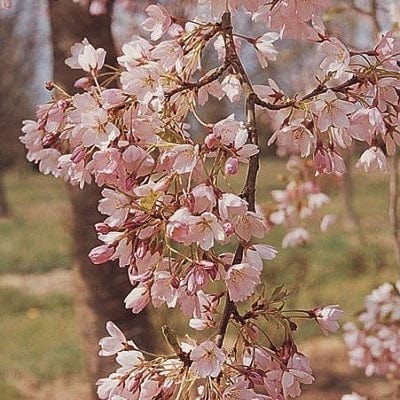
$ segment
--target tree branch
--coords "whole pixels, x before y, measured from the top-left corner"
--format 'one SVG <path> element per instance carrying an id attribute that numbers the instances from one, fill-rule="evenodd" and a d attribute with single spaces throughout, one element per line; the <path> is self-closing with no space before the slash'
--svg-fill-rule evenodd
<path id="1" fill-rule="evenodd" d="M 256 126 L 255 105 L 257 97 L 242 63 L 236 51 L 233 36 L 231 20 L 231 13 L 225 12 L 222 18 L 222 26 L 226 51 L 226 57 L 225 64 L 233 66 L 235 72 L 239 77 L 245 97 L 246 124 L 249 135 L 249 142 L 258 146 L 258 138 Z M 246 180 L 243 191 L 244 196 L 248 203 L 248 209 L 255 212 L 255 198 L 257 173 L 259 168 L 259 153 L 250 158 Z M 226 301 L 225 306 L 221 320 L 217 338 L 217 346 L 222 348 L 228 325 L 232 314 L 236 310 L 236 306 L 232 300 L 230 300 L 228 290 L 226 293 Z M 234 265 L 241 262 L 243 254 L 243 247 L 240 243 L 236 250 L 232 265 Z"/>

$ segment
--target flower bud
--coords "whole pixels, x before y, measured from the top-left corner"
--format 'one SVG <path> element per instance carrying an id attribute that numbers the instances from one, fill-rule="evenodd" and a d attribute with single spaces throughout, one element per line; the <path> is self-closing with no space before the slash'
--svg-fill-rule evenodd
<path id="1" fill-rule="evenodd" d="M 89 257 L 94 264 L 101 264 L 108 261 L 113 255 L 115 251 L 115 250 L 114 246 L 108 245 L 101 245 L 97 247 L 96 247 L 90 251 L 89 256 Z"/>
<path id="2" fill-rule="evenodd" d="M 88 90 L 92 85 L 93 87 L 93 82 L 92 78 L 88 77 L 83 77 L 81 78 L 80 78 L 74 82 L 74 87 L 78 89 Z"/>
<path id="3" fill-rule="evenodd" d="M 216 134 L 212 133 L 210 134 L 208 134 L 205 138 L 205 143 L 207 147 L 207 148 L 212 149 L 215 147 L 218 141 L 218 138 Z"/>
<path id="4" fill-rule="evenodd" d="M 226 162 L 225 165 L 224 171 L 226 175 L 230 176 L 235 175 L 238 173 L 239 167 L 239 163 L 237 158 L 233 157 L 229 157 Z"/>

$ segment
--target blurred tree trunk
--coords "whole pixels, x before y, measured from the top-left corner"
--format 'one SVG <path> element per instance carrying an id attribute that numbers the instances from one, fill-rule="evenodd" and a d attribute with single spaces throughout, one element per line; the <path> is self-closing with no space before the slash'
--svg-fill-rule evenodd
<path id="1" fill-rule="evenodd" d="M 7 199 L 6 189 L 4 185 L 4 178 L 8 170 L 21 162 L 24 158 L 24 149 L 18 139 L 21 133 L 21 120 L 32 114 L 32 106 L 30 98 L 27 94 L 32 84 L 32 77 L 35 71 L 34 62 L 26 62 L 28 52 L 31 59 L 35 57 L 35 50 L 36 44 L 40 37 L 37 27 L 37 22 L 35 13 L 36 7 L 17 2 L 11 11 L 4 15 L 0 15 L 0 52 L 3 56 L 0 63 L 0 91 L 1 95 L 0 110 L 0 217 L 9 217 L 11 213 L 11 206 Z M 28 6 L 30 8 L 31 18 L 26 19 Z"/>
<path id="2" fill-rule="evenodd" d="M 148 349 L 151 345 L 152 338 L 148 316 L 144 311 L 139 316 L 135 316 L 128 310 L 124 308 L 123 300 L 131 288 L 125 269 L 120 269 L 114 262 L 98 266 L 93 265 L 88 258 L 88 254 L 91 249 L 99 244 L 93 225 L 103 219 L 96 210 L 101 190 L 94 185 L 90 185 L 83 190 L 76 188 L 70 189 L 73 218 L 74 258 L 79 277 L 79 284 L 77 288 L 79 322 L 82 330 L 89 369 L 91 383 L 94 390 L 94 381 L 100 377 L 108 375 L 113 369 L 113 357 L 101 358 L 97 356 L 99 338 L 106 336 L 105 327 L 106 321 L 111 320 L 117 324 L 126 334 L 128 338 L 133 338 L 138 345 Z M 107 64 L 116 64 L 116 54 L 111 32 L 111 14 L 99 16 L 90 16 L 87 10 L 69 0 L 57 1 L 50 0 L 49 5 L 54 53 L 54 80 L 68 91 L 73 92 L 73 82 L 84 72 L 72 70 L 65 65 L 64 61 L 70 54 L 70 46 L 76 42 L 80 42 L 85 36 L 96 47 L 101 47 L 107 50 Z M 92 389 L 93 399 L 97 397 Z"/>
<path id="3" fill-rule="evenodd" d="M 6 196 L 6 192 L 5 192 L 3 171 L 0 171 L 0 217 L 8 217 L 10 214 L 10 210 L 8 202 Z"/>

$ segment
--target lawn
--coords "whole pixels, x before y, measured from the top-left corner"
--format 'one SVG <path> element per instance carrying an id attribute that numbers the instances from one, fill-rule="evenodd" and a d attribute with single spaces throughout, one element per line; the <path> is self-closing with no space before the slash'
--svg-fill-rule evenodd
<path id="1" fill-rule="evenodd" d="M 366 294 L 383 281 L 396 279 L 396 274 L 387 214 L 388 196 L 388 176 L 381 174 L 365 174 L 357 171 L 354 175 L 355 185 L 354 203 L 361 220 L 361 232 L 349 232 L 344 230 L 343 201 L 338 185 L 330 186 L 325 177 L 321 185 L 330 190 L 331 202 L 323 211 L 338 214 L 338 221 L 325 235 L 320 232 L 316 223 L 310 227 L 313 237 L 312 243 L 304 247 L 293 249 L 282 249 L 280 245 L 284 233 L 283 229 L 277 229 L 265 240 L 279 249 L 279 257 L 265 266 L 265 282 L 269 290 L 283 282 L 299 292 L 290 302 L 297 307 L 309 307 L 326 304 L 340 304 L 345 310 L 345 320 L 351 320 L 361 308 Z M 2 400 L 24 399 L 18 384 L 28 378 L 40 386 L 42 382 L 77 376 L 82 370 L 82 359 L 79 348 L 79 340 L 72 299 L 65 293 L 39 296 L 0 286 L 0 391 Z M 69 269 L 71 264 L 69 231 L 71 218 L 67 191 L 63 182 L 39 174 L 31 170 L 20 169 L 11 171 L 6 177 L 6 188 L 13 214 L 12 218 L 0 220 L 0 274 L 36 274 L 58 269 Z M 270 200 L 270 190 L 284 187 L 282 180 L 274 178 L 285 172 L 283 163 L 264 159 L 259 181 L 258 201 L 266 205 Z M 307 339 L 320 334 L 313 324 L 308 324 L 301 334 L 301 339 Z"/>
<path id="2" fill-rule="evenodd" d="M 70 211 L 68 199 L 68 193 L 63 182 L 52 177 L 43 175 L 35 172 L 31 169 L 15 169 L 6 175 L 5 183 L 7 196 L 12 212 L 12 218 L 0 220 L 0 273 L 37 273 L 46 272 L 55 269 L 69 269 L 71 264 L 70 253 Z"/>

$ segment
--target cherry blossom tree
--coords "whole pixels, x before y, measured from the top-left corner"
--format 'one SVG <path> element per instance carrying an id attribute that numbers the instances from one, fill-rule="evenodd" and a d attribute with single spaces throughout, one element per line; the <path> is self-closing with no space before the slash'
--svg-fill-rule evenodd
<path id="1" fill-rule="evenodd" d="M 342 311 L 337 305 L 291 310 L 285 304 L 291 293 L 283 287 L 273 289 L 262 283 L 263 264 L 276 257 L 278 251 L 262 241 L 275 224 L 286 222 L 290 228 L 283 245 L 288 246 L 308 240 L 303 220 L 326 202 L 326 198 L 303 171 L 301 159 L 308 159 L 316 175 L 342 175 L 347 171 L 341 153 L 356 141 L 364 143 L 365 148 L 356 165 L 366 171 L 387 169 L 387 156 L 395 155 L 398 143 L 400 37 L 395 29 L 383 33 L 369 49 L 351 50 L 340 38 L 330 35 L 324 27 L 322 15 L 333 3 L 329 0 L 301 0 L 290 2 L 283 0 L 201 0 L 192 3 L 197 17 L 185 19 L 174 17 L 162 3 L 148 6 L 143 28 L 149 32 L 149 38 L 135 36 L 123 46 L 118 68 L 105 65 L 106 49 L 95 47 L 86 39 L 74 45 L 65 63 L 83 75 L 74 83 L 79 93 L 69 93 L 53 81 L 47 85 L 57 93 L 51 102 L 38 107 L 37 121 L 25 121 L 23 141 L 31 161 L 36 162 L 43 173 L 50 173 L 82 188 L 93 183 L 103 188 L 98 210 L 107 217 L 95 227 L 103 244 L 92 249 L 89 256 L 95 265 L 117 259 L 132 287 L 123 303 L 134 314 L 141 314 L 148 306 L 180 309 L 188 321 L 189 335 L 177 334 L 169 324 L 161 328 L 170 349 L 168 354 L 156 354 L 130 339 L 112 322 L 107 323 L 108 336 L 100 340 L 100 356 L 115 356 L 119 368 L 108 377 L 98 380 L 98 396 L 102 399 L 289 399 L 301 396 L 301 384 L 311 384 L 314 380 L 309 361 L 296 344 L 294 334 L 303 318 L 312 320 L 326 333 L 338 331 Z M 248 71 L 246 60 L 250 50 L 267 74 L 269 62 L 280 62 L 277 41 L 294 39 L 312 42 L 323 58 L 312 74 L 310 87 L 299 93 L 287 94 L 272 78 L 265 84 L 258 84 Z M 290 160 L 289 168 L 296 170 L 298 178 L 283 191 L 273 193 L 278 206 L 272 215 L 264 215 L 257 201 L 256 191 L 261 139 L 285 148 L 293 147 L 299 156 Z M 199 112 L 211 97 L 242 105 L 242 112 L 231 113 L 218 121 L 205 121 Z M 247 17 L 263 31 L 258 37 L 251 37 L 240 31 L 237 21 Z M 276 128 L 269 139 L 257 130 L 260 114 L 267 114 Z M 235 192 L 230 181 L 245 169 L 242 191 Z M 214 65 L 204 69 L 204 51 L 215 48 Z M 103 1 L 91 1 L 92 12 L 101 13 Z M 392 302 L 393 295 L 386 290 L 385 302 Z M 365 321 L 377 319 L 373 306 L 374 316 L 366 315 Z M 385 308 L 385 316 L 396 317 Z"/>

